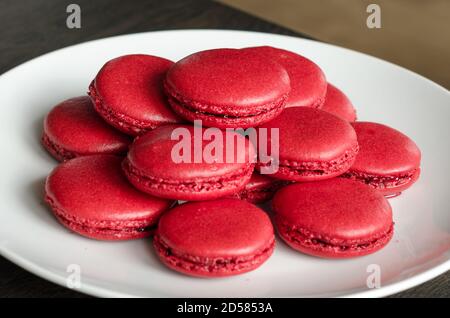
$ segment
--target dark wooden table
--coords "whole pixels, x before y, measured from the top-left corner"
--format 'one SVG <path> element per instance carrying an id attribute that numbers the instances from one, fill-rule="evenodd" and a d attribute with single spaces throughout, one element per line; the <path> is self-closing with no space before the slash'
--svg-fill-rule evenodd
<path id="1" fill-rule="evenodd" d="M 70 45 L 94 39 L 122 34 L 156 30 L 196 28 L 236 29 L 276 33 L 303 37 L 307 37 L 214 2 L 206 0 L 138 0 L 134 1 L 112 0 L 69 0 L 0 0 L 0 74 L 19 64 L 44 53 Z M 0 297 L 84 297 L 86 296 L 46 281 L 29 273 L 0 256 Z M 400 293 L 395 297 L 450 297 L 450 272 L 411 290 Z M 67 29 L 66 24 L 66 7 L 71 3 L 77 3 L 81 8 L 81 29 Z"/>

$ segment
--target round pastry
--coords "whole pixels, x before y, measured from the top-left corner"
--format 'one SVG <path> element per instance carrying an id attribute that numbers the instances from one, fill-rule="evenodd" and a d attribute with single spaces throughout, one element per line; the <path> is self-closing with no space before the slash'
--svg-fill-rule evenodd
<path id="1" fill-rule="evenodd" d="M 114 155 L 93 155 L 73 159 L 59 165 L 47 178 L 45 188 L 45 200 L 49 205 L 58 220 L 67 228 L 86 237 L 103 240 L 123 240 L 147 237 L 153 233 L 160 215 L 172 205 L 173 201 L 166 200 L 150 196 L 135 189 L 122 174 L 121 167 L 122 158 Z"/>
<path id="2" fill-rule="evenodd" d="M 269 176 L 280 179 L 295 181 L 311 181 L 327 179 L 337 176 L 347 171 L 354 162 L 358 149 L 358 145 L 355 131 L 348 122 L 322 110 L 308 107 L 292 107 L 284 110 L 281 115 L 268 123 L 261 125 L 258 129 L 267 129 L 267 153 L 272 161 L 264 163 L 260 152 L 259 157 L 258 170 L 270 164 L 274 168 L 274 163 L 278 162 L 278 170 Z M 278 128 L 279 148 L 278 159 L 276 151 L 272 154 L 272 144 L 276 144 L 278 140 L 273 140 L 272 132 Z M 263 140 L 258 140 L 258 151 L 262 152 L 261 147 Z M 260 131 L 259 136 L 264 135 Z"/>
<path id="3" fill-rule="evenodd" d="M 236 49 L 215 49 L 195 53 L 175 63 L 168 72 L 165 81 L 165 89 L 172 107 L 180 116 L 190 121 L 201 120 L 204 126 L 223 128 L 232 127 L 254 127 L 275 118 L 284 108 L 290 90 L 289 77 L 286 71 L 281 65 L 262 56 L 253 54 L 249 51 Z"/>
<path id="4" fill-rule="evenodd" d="M 339 117 L 350 122 L 354 122 L 356 119 L 356 111 L 348 97 L 339 89 L 331 84 L 328 84 L 327 91 L 324 104 L 322 105 L 320 109 L 326 111 Z"/>
<path id="5" fill-rule="evenodd" d="M 160 220 L 154 239 L 154 245 L 156 252 L 163 263 L 171 269 L 191 276 L 210 277 L 217 277 L 241 274 L 255 269 L 267 260 L 273 252 L 275 243 L 273 227 L 267 214 L 255 206 L 247 202 L 235 199 L 221 199 L 213 201 L 184 203 L 167 212 Z"/>
<path id="6" fill-rule="evenodd" d="M 172 62 L 166 59 L 154 56 L 139 54 L 122 56 L 109 61 L 104 65 L 90 85 L 89 92 L 96 110 L 109 124 L 126 133 L 134 136 L 162 125 L 184 121 L 174 113 L 168 104 L 163 92 L 163 79 Z"/>
<path id="7" fill-rule="evenodd" d="M 410 187 L 419 177 L 420 171 L 421 152 L 415 143 L 408 137 L 399 131 L 385 125 L 369 122 L 356 122 L 352 124 L 356 132 L 360 149 L 355 161 L 349 171 L 342 176 L 362 182 L 371 186 L 385 195 L 390 197 L 399 195 L 403 191 Z"/>
<path id="8" fill-rule="evenodd" d="M 244 49 L 254 54 L 261 55 L 268 60 L 276 61 L 285 68 L 288 73 L 290 79 L 291 91 L 285 107 L 304 106 L 318 108 L 324 103 L 327 86 L 327 82 L 324 74 L 318 65 L 307 58 L 293 52 L 268 46 L 261 46 L 259 47 L 252 47 Z"/>
<path id="9" fill-rule="evenodd" d="M 217 156 L 210 156 L 215 147 L 211 147 L 211 142 L 201 137 L 206 133 L 206 129 L 187 125 L 168 125 L 148 132 L 137 138 L 131 146 L 123 165 L 124 171 L 129 180 L 136 188 L 155 196 L 180 200 L 208 200 L 231 195 L 243 189 L 250 179 L 254 169 L 255 153 L 254 147 L 247 138 L 237 133 L 224 131 L 214 128 L 209 128 L 209 132 L 216 131 L 218 136 L 215 142 L 219 146 L 216 150 Z M 231 153 L 231 156 L 227 156 L 227 152 Z"/>
<path id="10" fill-rule="evenodd" d="M 366 255 L 377 251 L 385 246 L 393 236 L 393 222 L 391 206 L 382 194 L 367 185 L 351 180 L 340 178 L 335 178 L 328 180 L 317 182 L 299 183 L 287 186 L 277 192 L 272 202 L 275 215 L 275 222 L 279 235 L 289 246 L 303 253 L 315 256 L 330 258 L 345 258 Z"/>
<path id="11" fill-rule="evenodd" d="M 96 154 L 125 154 L 131 141 L 129 137 L 110 126 L 96 113 L 88 96 L 82 96 L 66 100 L 57 105 L 49 112 L 44 121 L 44 128 L 42 138 L 42 143 L 49 153 L 59 161 L 63 161 L 81 156 Z"/>

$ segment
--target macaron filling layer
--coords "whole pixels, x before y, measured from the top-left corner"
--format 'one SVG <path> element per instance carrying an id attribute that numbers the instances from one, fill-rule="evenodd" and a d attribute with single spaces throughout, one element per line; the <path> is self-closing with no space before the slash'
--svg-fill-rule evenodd
<path id="1" fill-rule="evenodd" d="M 91 220 L 73 217 L 65 213 L 56 205 L 50 196 L 46 195 L 45 200 L 50 206 L 55 213 L 55 215 L 60 222 L 68 228 L 83 233 L 91 233 L 95 235 L 101 234 L 106 236 L 115 235 L 113 236 L 141 235 L 146 233 L 151 234 L 156 230 L 157 225 L 155 220 L 129 220 L 121 222 L 122 221 L 111 221 Z"/>
<path id="2" fill-rule="evenodd" d="M 319 234 L 297 226 L 293 226 L 288 223 L 281 220 L 278 222 L 278 226 L 280 234 L 286 241 L 295 245 L 309 249 L 317 250 L 322 252 L 327 251 L 335 253 L 354 252 L 377 249 L 387 244 L 393 236 L 394 227 L 393 223 L 387 231 L 366 239 L 356 239 L 350 240 L 338 239 Z"/>
<path id="3" fill-rule="evenodd" d="M 190 117 L 194 116 L 199 119 L 203 117 L 218 118 L 225 119 L 230 121 L 235 120 L 250 119 L 254 119 L 262 117 L 269 114 L 271 115 L 278 112 L 282 110 L 284 103 L 284 99 L 277 102 L 270 106 L 274 107 L 267 108 L 259 111 L 252 114 L 247 114 L 239 115 L 234 112 L 234 114 L 218 113 L 208 111 L 204 110 L 200 110 L 192 107 L 188 104 L 180 104 L 176 99 L 170 98 L 169 102 L 174 110 L 179 113 L 183 115 L 187 115 Z"/>
<path id="4" fill-rule="evenodd" d="M 344 152 L 344 154 L 336 159 L 329 161 L 301 162 L 290 160 L 280 160 L 278 172 L 275 174 L 278 176 L 293 176 L 306 177 L 323 176 L 337 174 L 340 172 L 344 172 L 350 168 L 355 159 L 359 149 L 358 145 L 354 145 L 351 149 Z M 257 168 L 259 169 L 265 165 L 258 162 Z"/>
<path id="5" fill-rule="evenodd" d="M 198 178 L 191 180 L 187 179 L 179 180 L 174 180 L 152 177 L 144 174 L 138 169 L 132 165 L 128 159 L 125 159 L 122 164 L 123 170 L 132 183 L 137 184 L 148 189 L 159 189 L 180 192 L 192 193 L 193 192 L 199 193 L 214 190 L 244 186 L 243 180 L 249 179 L 253 172 L 254 164 L 248 164 L 243 168 L 239 169 L 231 174 L 225 175 L 218 177 Z"/>
<path id="6" fill-rule="evenodd" d="M 277 116 L 277 115 L 283 111 L 284 107 L 284 102 L 280 103 L 280 107 L 275 108 L 269 111 L 264 112 L 257 115 L 234 117 L 235 116 L 224 115 L 206 114 L 206 113 L 193 110 L 192 111 L 185 107 L 181 106 L 173 99 L 169 99 L 169 103 L 174 111 L 181 116 L 191 121 L 197 120 L 201 120 L 203 125 L 215 127 L 220 128 L 237 127 L 241 128 L 254 127 L 256 123 L 261 124 L 266 122 Z"/>
<path id="7" fill-rule="evenodd" d="M 250 255 L 245 256 L 227 257 L 204 257 L 191 255 L 180 253 L 169 247 L 169 245 L 164 242 L 160 235 L 156 234 L 153 242 L 158 254 L 169 266 L 193 273 L 198 272 L 229 275 L 231 273 L 244 272 L 253 269 L 263 263 L 273 252 L 275 245 L 275 240 L 272 240 L 269 245 L 260 251 Z"/>
<path id="8" fill-rule="evenodd" d="M 43 133 L 41 141 L 45 148 L 60 161 L 68 160 L 76 157 L 80 155 L 76 153 L 68 150 L 58 145 L 50 139 L 50 137 L 45 133 Z"/>
<path id="9" fill-rule="evenodd" d="M 121 113 L 115 112 L 103 102 L 96 90 L 94 82 L 92 82 L 89 87 L 89 95 L 93 101 L 94 107 L 99 114 L 109 122 L 131 133 L 135 134 L 139 134 L 143 132 L 143 130 L 153 129 L 159 126 L 155 123 L 146 121 L 138 120 L 136 119 Z"/>
<path id="10" fill-rule="evenodd" d="M 356 171 L 349 171 L 343 174 L 342 177 L 351 179 L 362 182 L 371 186 L 377 189 L 386 189 L 398 187 L 405 185 L 412 181 L 420 171 L 420 168 L 404 174 L 388 176 L 374 175 Z"/>

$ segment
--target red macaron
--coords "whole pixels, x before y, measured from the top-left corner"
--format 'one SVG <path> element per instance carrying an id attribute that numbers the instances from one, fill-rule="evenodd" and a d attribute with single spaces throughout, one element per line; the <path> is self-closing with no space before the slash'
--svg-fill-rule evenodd
<path id="1" fill-rule="evenodd" d="M 245 186 L 245 188 L 236 194 L 235 193 L 235 197 L 255 204 L 262 203 L 270 200 L 276 192 L 278 190 L 289 182 L 268 177 L 255 172 L 252 176 L 250 180 Z"/>
<path id="2" fill-rule="evenodd" d="M 261 55 L 267 60 L 272 60 L 277 62 L 285 68 L 288 73 L 290 80 L 291 91 L 285 107 L 304 106 L 318 108 L 324 103 L 327 86 L 327 82 L 324 73 L 318 65 L 305 57 L 290 51 L 285 50 L 268 46 L 261 46 L 259 47 L 252 47 L 244 49 L 253 54 Z"/>
<path id="3" fill-rule="evenodd" d="M 59 165 L 47 178 L 45 188 L 45 200 L 49 205 L 58 220 L 67 228 L 86 237 L 103 240 L 123 240 L 147 237 L 153 233 L 160 215 L 172 205 L 173 201 L 152 197 L 137 190 L 128 183 L 121 170 L 121 164 L 122 158 L 114 155 L 93 155 L 73 159 Z"/>
<path id="4" fill-rule="evenodd" d="M 348 122 L 322 110 L 308 107 L 292 107 L 284 110 L 281 115 L 268 123 L 261 125 L 258 129 L 265 129 L 267 133 L 267 156 L 272 160 L 268 163 L 262 161 L 261 151 L 264 140 L 258 140 L 259 157 L 258 168 L 260 170 L 269 164 L 274 168 L 274 162 L 278 162 L 278 170 L 269 176 L 279 179 L 297 181 L 311 181 L 327 179 L 337 176 L 347 171 L 354 162 L 358 149 L 357 137 L 353 128 Z M 272 130 L 278 130 L 279 146 L 279 153 L 272 153 L 272 144 L 278 143 L 273 138 Z"/>
<path id="5" fill-rule="evenodd" d="M 328 84 L 327 91 L 324 104 L 319 109 L 326 111 L 335 115 L 341 118 L 350 122 L 354 122 L 356 119 L 356 111 L 348 97 L 339 89 L 331 84 Z"/>
<path id="6" fill-rule="evenodd" d="M 234 127 L 252 127 L 268 121 L 274 118 L 283 110 L 290 91 L 289 76 L 285 69 L 278 63 L 260 55 L 253 54 L 249 51 L 237 49 L 215 49 L 195 53 L 184 58 L 173 65 L 167 73 L 165 81 L 165 89 L 172 107 L 180 116 L 190 121 L 202 120 L 202 125 L 221 128 Z"/>
<path id="7" fill-rule="evenodd" d="M 166 59 L 154 56 L 139 54 L 118 57 L 106 63 L 99 72 L 89 87 L 89 92 L 97 111 L 109 124 L 130 135 L 137 135 L 165 124 L 183 122 L 172 110 L 168 104 L 163 92 L 163 79 L 167 71 L 173 63 Z"/>
<path id="8" fill-rule="evenodd" d="M 154 246 L 157 254 L 163 263 L 171 269 L 188 275 L 200 277 L 217 277 L 241 274 L 255 269 L 267 260 L 273 252 L 275 243 L 273 227 L 267 214 L 257 207 L 247 202 L 234 199 L 222 199 L 213 201 L 185 203 L 176 207 L 163 215 L 159 222 L 157 231 L 154 237 Z"/>
<path id="9" fill-rule="evenodd" d="M 131 141 L 128 136 L 114 129 L 105 122 L 95 111 L 89 96 L 81 96 L 66 100 L 55 106 L 44 119 L 44 127 L 41 141 L 43 145 L 53 157 L 60 161 L 64 161 L 76 157 L 95 154 L 125 154 Z"/>
<path id="10" fill-rule="evenodd" d="M 351 180 L 338 178 L 318 182 L 300 183 L 287 186 L 277 192 L 272 202 L 275 215 L 275 224 L 279 234 L 284 241 L 294 249 L 306 254 L 328 258 L 346 258 L 366 255 L 378 251 L 389 242 L 393 235 L 393 222 L 391 206 L 382 194 L 367 185 Z"/>
<path id="11" fill-rule="evenodd" d="M 254 147 L 248 139 L 238 133 L 211 128 L 206 129 L 187 125 L 169 125 L 156 129 L 138 137 L 130 147 L 127 157 L 123 163 L 123 169 L 130 182 L 139 189 L 155 196 L 181 200 L 208 200 L 231 195 L 241 190 L 250 179 L 254 169 L 255 153 Z M 211 142 L 202 137 L 209 133 L 217 133 L 213 143 L 221 143 L 215 150 L 216 155 L 213 156 L 214 150 Z"/>
<path id="12" fill-rule="evenodd" d="M 383 194 L 390 197 L 399 195 L 403 191 L 408 188 L 419 178 L 420 170 L 421 153 L 418 147 L 410 138 L 399 131 L 385 125 L 369 122 L 356 122 L 352 124 L 356 132 L 360 149 L 355 161 L 349 171 L 342 176 L 351 178 L 369 185 L 378 190 Z"/>

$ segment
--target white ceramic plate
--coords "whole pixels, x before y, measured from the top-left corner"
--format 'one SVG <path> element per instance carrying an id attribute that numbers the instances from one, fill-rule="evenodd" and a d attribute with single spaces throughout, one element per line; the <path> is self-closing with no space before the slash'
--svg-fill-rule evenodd
<path id="1" fill-rule="evenodd" d="M 450 134 L 450 95 L 447 90 L 426 79 L 400 67 L 357 52 L 313 41 L 278 35 L 238 31 L 198 30 L 141 33 L 84 43 L 50 53 L 18 66 L 0 77 L 0 101 L 3 112 L 0 118 L 1 161 L 0 196 L 0 253 L 18 265 L 46 279 L 65 286 L 69 275 L 67 269 L 70 264 L 79 265 L 81 270 L 81 292 L 99 296 L 204 297 L 286 297 L 317 296 L 382 296 L 398 292 L 426 281 L 450 269 L 450 205 L 448 183 L 450 172 L 450 150 L 448 146 Z M 109 59 L 128 53 L 148 53 L 176 60 L 199 50 L 221 47 L 243 47 L 257 45 L 270 45 L 298 52 L 312 59 L 322 67 L 329 80 L 347 93 L 357 108 L 359 119 L 375 121 L 390 125 L 404 132 L 416 141 L 423 153 L 422 176 L 412 188 L 399 197 L 391 200 L 396 224 L 394 238 L 386 248 L 374 255 L 348 260 L 327 260 L 305 256 L 295 252 L 279 241 L 274 255 L 259 270 L 235 277 L 210 280 L 186 277 L 169 270 L 159 263 L 153 252 L 150 240 L 123 242 L 102 242 L 86 239 L 71 233 L 57 223 L 42 201 L 43 182 L 46 176 L 57 163 L 42 149 L 39 141 L 43 118 L 53 105 L 64 99 L 86 93 L 89 82 L 101 66 Z M 369 264 L 377 264 L 381 271 L 381 289 L 369 289 L 366 283 Z"/>

